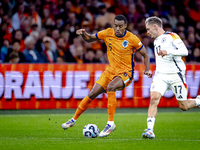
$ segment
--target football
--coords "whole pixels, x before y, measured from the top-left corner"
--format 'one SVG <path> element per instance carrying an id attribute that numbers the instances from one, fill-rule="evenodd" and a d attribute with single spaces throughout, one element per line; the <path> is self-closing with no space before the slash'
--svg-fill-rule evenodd
<path id="1" fill-rule="evenodd" d="M 98 137 L 99 133 L 99 131 L 98 127 L 94 124 L 88 124 L 84 126 L 83 130 L 83 134 L 85 138 L 94 138 Z"/>

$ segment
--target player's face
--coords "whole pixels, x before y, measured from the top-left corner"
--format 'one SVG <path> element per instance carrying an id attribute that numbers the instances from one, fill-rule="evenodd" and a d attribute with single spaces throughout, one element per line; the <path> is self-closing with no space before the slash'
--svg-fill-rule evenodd
<path id="1" fill-rule="evenodd" d="M 150 35 L 151 38 L 156 38 L 157 36 L 157 34 L 156 25 L 152 25 L 146 24 L 146 26 L 147 34 Z"/>
<path id="2" fill-rule="evenodd" d="M 124 35 L 125 29 L 127 26 L 127 24 L 125 24 L 124 20 L 120 20 L 120 21 L 115 19 L 114 22 L 114 27 L 115 35 L 118 37 L 120 37 Z"/>

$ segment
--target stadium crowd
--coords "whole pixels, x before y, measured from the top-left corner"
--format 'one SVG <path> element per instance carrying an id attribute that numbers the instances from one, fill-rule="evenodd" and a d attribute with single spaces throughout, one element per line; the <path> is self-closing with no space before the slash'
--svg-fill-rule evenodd
<path id="1" fill-rule="evenodd" d="M 177 33 L 182 39 L 189 51 L 189 56 L 182 58 L 186 62 L 200 62 L 200 0 L 117 0 L 2 0 L 0 3 L 0 63 L 54 63 L 56 62 L 61 63 L 65 62 L 70 63 L 108 63 L 106 52 L 106 46 L 101 40 L 96 42 L 88 43 L 84 41 L 81 37 L 76 35 L 75 31 L 78 29 L 83 28 L 89 33 L 95 33 L 106 28 L 111 27 L 115 16 L 119 14 L 122 14 L 127 17 L 128 23 L 127 30 L 135 34 L 140 38 L 147 50 L 150 57 L 150 62 L 155 62 L 153 47 L 153 40 L 148 37 L 145 27 L 145 19 L 150 16 L 159 16 L 163 21 L 165 31 L 172 31 Z M 135 61 L 142 62 L 142 56 L 136 52 L 135 55 Z"/>

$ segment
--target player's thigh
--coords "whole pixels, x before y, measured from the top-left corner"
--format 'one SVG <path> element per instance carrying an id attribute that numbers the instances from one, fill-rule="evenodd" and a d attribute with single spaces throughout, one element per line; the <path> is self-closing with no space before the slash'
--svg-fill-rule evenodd
<path id="1" fill-rule="evenodd" d="M 162 97 L 164 94 L 165 94 L 168 89 L 168 85 L 167 82 L 166 82 L 164 77 L 161 76 L 163 75 L 156 75 L 155 77 L 154 75 L 153 82 L 151 84 L 151 88 L 150 89 L 151 93 L 156 92 L 160 93 Z"/>
<path id="2" fill-rule="evenodd" d="M 122 79 L 120 78 L 122 77 L 117 76 L 108 84 L 107 89 L 108 93 L 110 91 L 122 90 L 124 88 L 124 84 Z"/>
<path id="3" fill-rule="evenodd" d="M 170 89 L 171 87 L 171 89 L 175 95 L 177 100 L 179 101 L 183 101 L 187 100 L 187 86 L 185 81 L 185 77 L 182 75 L 175 74 L 173 78 L 174 78 L 174 82 L 172 83 Z M 185 101 L 184 103 L 186 103 Z"/>
<path id="4" fill-rule="evenodd" d="M 107 91 L 111 91 L 122 90 L 129 85 L 130 85 L 133 79 L 129 76 L 132 74 L 125 72 L 124 73 L 117 76 L 110 82 L 107 88 Z"/>
<path id="5" fill-rule="evenodd" d="M 89 93 L 88 96 L 90 99 L 94 99 L 95 98 L 100 94 L 104 92 L 105 92 L 104 88 L 100 85 L 97 83 L 96 82 L 92 89 Z"/>
<path id="6" fill-rule="evenodd" d="M 113 80 L 111 79 L 115 76 L 110 77 L 112 76 L 106 71 L 104 71 L 99 78 L 95 83 L 101 85 L 104 89 L 106 91 L 108 84 Z"/>

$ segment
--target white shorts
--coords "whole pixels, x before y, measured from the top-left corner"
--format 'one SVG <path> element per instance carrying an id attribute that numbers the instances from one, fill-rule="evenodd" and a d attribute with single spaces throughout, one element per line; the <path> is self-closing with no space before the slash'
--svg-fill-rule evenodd
<path id="1" fill-rule="evenodd" d="M 172 73 L 166 74 L 162 73 L 158 73 L 154 75 L 153 82 L 152 82 L 150 91 L 154 91 L 159 92 L 162 96 L 167 92 L 170 90 L 175 94 L 177 100 L 182 101 L 187 100 L 187 86 L 185 80 L 185 75 L 181 73 Z"/>

